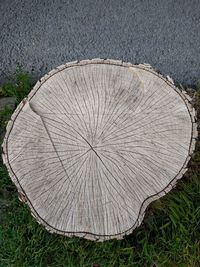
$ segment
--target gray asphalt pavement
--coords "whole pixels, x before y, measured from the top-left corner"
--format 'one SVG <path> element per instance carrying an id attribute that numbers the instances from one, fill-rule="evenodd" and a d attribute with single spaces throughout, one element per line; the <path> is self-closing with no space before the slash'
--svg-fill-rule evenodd
<path id="1" fill-rule="evenodd" d="M 200 0 L 194 0 L 82 0 L 77 1 L 51 0 L 0 0 L 0 83 L 15 72 L 16 64 L 19 63 L 37 79 L 53 68 L 68 61 L 99 57 L 104 58 L 120 59 L 134 63 L 148 63 L 165 75 L 169 75 L 175 80 L 185 85 L 193 85 L 200 76 Z"/>

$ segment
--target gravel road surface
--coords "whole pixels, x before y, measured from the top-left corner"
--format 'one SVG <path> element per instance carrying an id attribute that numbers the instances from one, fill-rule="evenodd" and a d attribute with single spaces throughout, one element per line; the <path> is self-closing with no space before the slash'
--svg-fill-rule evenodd
<path id="1" fill-rule="evenodd" d="M 165 75 L 169 75 L 176 81 L 186 85 L 194 84 L 200 77 L 200 0 L 90 0 L 69 1 L 59 0 L 0 0 L 0 83 L 13 74 L 18 63 L 26 70 L 32 74 L 35 80 L 52 69 L 61 64 L 77 59 L 105 58 L 120 59 L 134 63 L 148 63 Z"/>

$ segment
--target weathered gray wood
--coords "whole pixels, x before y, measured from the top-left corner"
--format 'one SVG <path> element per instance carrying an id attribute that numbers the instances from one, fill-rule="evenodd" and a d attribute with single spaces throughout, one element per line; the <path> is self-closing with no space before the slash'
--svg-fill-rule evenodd
<path id="1" fill-rule="evenodd" d="M 34 217 L 50 231 L 69 236 L 74 235 L 92 239 L 104 240 L 114 238 L 120 239 L 125 235 L 131 233 L 142 221 L 146 208 L 150 202 L 163 196 L 175 185 L 176 181 L 182 177 L 194 148 L 197 134 L 195 119 L 195 112 L 186 93 L 176 88 L 170 78 L 164 78 L 153 70 L 148 64 L 138 65 L 112 60 L 95 59 L 68 63 L 57 68 L 45 76 L 39 81 L 26 99 L 19 105 L 8 124 L 3 146 L 4 153 L 3 158 L 12 179 L 16 185 L 20 194 L 20 198 L 28 204 Z"/>

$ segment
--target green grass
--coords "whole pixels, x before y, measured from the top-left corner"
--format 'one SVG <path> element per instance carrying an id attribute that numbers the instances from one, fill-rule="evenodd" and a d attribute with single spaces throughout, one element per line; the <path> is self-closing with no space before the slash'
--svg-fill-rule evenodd
<path id="1" fill-rule="evenodd" d="M 0 88 L 0 96 L 15 96 L 18 103 L 28 94 L 31 89 L 32 85 L 32 80 L 30 75 L 26 72 L 22 70 L 21 66 L 18 66 L 16 70 L 15 76 L 7 82 L 1 87 Z"/>
<path id="2" fill-rule="evenodd" d="M 161 199 L 154 202 L 149 207 L 143 223 L 134 233 L 128 236 L 123 240 L 113 240 L 100 243 L 85 240 L 78 238 L 71 238 L 49 233 L 40 225 L 32 217 L 27 206 L 19 201 L 16 190 L 9 177 L 5 166 L 0 161 L 0 267 L 47 267 L 81 266 L 90 267 L 95 263 L 102 267 L 134 266 L 143 267 L 159 266 L 174 267 L 196 267 L 200 266 L 200 146 L 198 143 L 194 158 L 189 165 L 189 170 L 184 178 L 178 183 L 177 187 Z M 18 68 L 15 80 L 1 87 L 1 95 L 11 95 L 17 97 L 17 104 L 28 92 L 32 87 L 30 76 Z M 6 108 L 1 114 L 0 127 L 4 130 L 7 121 L 13 111 Z M 200 111 L 200 91 L 196 95 L 196 109 Z"/>

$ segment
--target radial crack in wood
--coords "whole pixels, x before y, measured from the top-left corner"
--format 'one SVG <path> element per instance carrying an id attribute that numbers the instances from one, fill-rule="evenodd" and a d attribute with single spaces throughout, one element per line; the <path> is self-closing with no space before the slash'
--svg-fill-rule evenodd
<path id="1" fill-rule="evenodd" d="M 7 126 L 7 131 L 3 145 L 3 159 L 8 169 L 9 173 L 19 192 L 20 199 L 28 204 L 34 217 L 50 231 L 69 236 L 73 235 L 99 241 L 115 238 L 120 239 L 131 232 L 141 224 L 147 206 L 153 201 L 161 197 L 170 191 L 186 170 L 186 166 L 194 149 L 197 130 L 195 119 L 195 112 L 186 94 L 177 89 L 169 77 L 165 79 L 147 64 L 134 65 L 113 60 L 94 59 L 68 63 L 53 70 L 38 82 L 28 96 L 20 103 Z"/>

